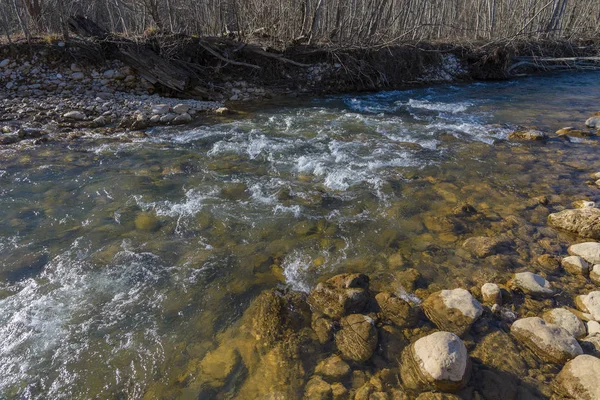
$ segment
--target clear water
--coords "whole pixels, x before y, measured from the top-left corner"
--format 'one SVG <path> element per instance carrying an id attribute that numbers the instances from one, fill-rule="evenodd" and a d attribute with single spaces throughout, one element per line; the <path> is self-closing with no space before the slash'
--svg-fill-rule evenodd
<path id="1" fill-rule="evenodd" d="M 155 129 L 147 138 L 129 140 L 101 137 L 66 143 L 54 143 L 18 150 L 0 147 L 0 398 L 141 398 L 169 392 L 193 360 L 201 359 L 215 344 L 215 337 L 238 319 L 254 296 L 262 290 L 280 285 L 307 292 L 320 278 L 344 271 L 361 271 L 372 275 L 374 285 L 393 285 L 395 272 L 416 267 L 433 286 L 469 288 L 493 277 L 506 278 L 510 271 L 499 264 L 465 258 L 458 250 L 466 237 L 513 233 L 520 249 L 510 263 L 527 267 L 538 254 L 559 253 L 567 242 L 544 226 L 547 213 L 582 198 L 596 199 L 598 193 L 584 184 L 587 175 L 600 169 L 597 141 L 555 139 L 545 143 L 511 143 L 504 140 L 515 125 L 534 125 L 552 132 L 564 126 L 582 126 L 586 118 L 600 107 L 600 73 L 551 75 L 509 82 L 471 84 L 292 101 L 287 104 L 263 104 L 234 117 L 216 119 L 194 128 Z M 476 207 L 482 218 L 457 223 L 453 209 L 466 202 Z M 507 227 L 507 216 L 532 227 L 525 233 Z M 535 197 L 545 195 L 551 200 L 549 208 L 540 206 Z"/>

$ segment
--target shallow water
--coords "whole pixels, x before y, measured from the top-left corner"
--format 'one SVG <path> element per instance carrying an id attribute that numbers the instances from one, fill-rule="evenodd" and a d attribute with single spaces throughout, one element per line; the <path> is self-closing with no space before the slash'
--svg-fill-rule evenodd
<path id="1" fill-rule="evenodd" d="M 345 271 L 360 271 L 371 275 L 374 284 L 410 296 L 396 278 L 398 272 L 416 267 L 427 281 L 429 289 L 476 286 L 492 278 L 506 279 L 511 271 L 529 266 L 539 254 L 560 254 L 568 241 L 545 225 L 547 214 L 582 198 L 598 201 L 598 191 L 584 184 L 588 174 L 600 169 L 600 156 L 596 140 L 551 140 L 546 143 L 514 143 L 504 140 L 515 125 L 534 125 L 552 132 L 564 126 L 579 126 L 600 107 L 600 73 L 547 76 L 508 82 L 440 86 L 431 88 L 297 100 L 278 105 L 264 104 L 234 117 L 219 118 L 194 128 L 156 129 L 146 138 L 126 142 L 105 136 L 76 142 L 47 144 L 22 150 L 0 149 L 0 398 L 143 398 L 184 386 L 178 377 L 215 345 L 215 338 L 238 319 L 254 296 L 264 289 L 283 286 L 306 292 L 321 278 Z M 460 250 L 461 243 L 470 236 L 510 234 L 519 249 L 511 256 L 474 261 Z M 466 217 L 454 210 L 468 202 L 479 214 Z M 538 196 L 547 196 L 549 206 L 541 206 Z M 199 396 L 192 388 L 178 396 Z"/>

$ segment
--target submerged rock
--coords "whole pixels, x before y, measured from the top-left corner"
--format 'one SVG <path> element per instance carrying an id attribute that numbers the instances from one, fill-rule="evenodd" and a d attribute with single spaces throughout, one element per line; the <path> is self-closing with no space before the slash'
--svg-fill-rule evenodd
<path id="1" fill-rule="evenodd" d="M 479 302 L 465 289 L 455 289 L 453 290 L 444 290 L 432 294 L 427 298 L 423 304 L 424 311 L 427 316 L 436 326 L 442 330 L 452 332 L 461 337 L 468 332 L 473 324 L 483 313 L 483 308 Z"/>
<path id="2" fill-rule="evenodd" d="M 567 331 L 576 338 L 583 338 L 586 334 L 586 329 L 583 323 L 575 314 L 570 311 L 563 308 L 557 308 L 545 312 L 542 317 L 546 322 L 559 326 Z"/>
<path id="3" fill-rule="evenodd" d="M 341 380 L 350 374 L 351 370 L 350 366 L 338 355 L 334 355 L 320 362 L 315 369 L 315 373 L 316 373 L 333 382 Z"/>
<path id="4" fill-rule="evenodd" d="M 511 140 L 523 140 L 534 141 L 547 139 L 548 135 L 544 132 L 534 129 L 520 129 L 522 130 L 517 130 L 509 134 L 508 138 Z"/>
<path id="5" fill-rule="evenodd" d="M 480 258 L 484 258 L 493 255 L 511 250 L 515 243 L 511 239 L 499 237 L 471 237 L 464 242 L 463 247 L 474 255 Z"/>
<path id="6" fill-rule="evenodd" d="M 600 377 L 600 359 L 589 355 L 581 355 L 567 363 L 558 375 L 555 382 L 555 388 L 557 393 L 562 396 L 567 398 L 581 400 L 591 400 L 600 399 L 600 385 L 597 378 Z"/>
<path id="7" fill-rule="evenodd" d="M 600 264 L 600 243 L 594 242 L 587 242 L 585 243 L 581 243 L 570 246 L 568 249 L 569 254 L 578 256 L 580 257 L 592 265 L 596 264 Z"/>
<path id="8" fill-rule="evenodd" d="M 314 312 L 320 313 L 334 319 L 339 319 L 348 314 L 362 312 L 370 300 L 368 291 L 369 283 L 369 279 L 366 275 L 360 274 L 343 274 L 333 277 L 325 282 L 320 282 L 310 294 L 308 300 Z"/>
<path id="9" fill-rule="evenodd" d="M 353 314 L 346 317 L 341 320 L 341 330 L 335 334 L 335 342 L 338 349 L 344 358 L 358 363 L 362 363 L 368 360 L 373 354 L 377 346 L 378 340 L 377 329 L 375 328 L 373 319 L 365 315 L 359 314 Z"/>
<path id="10" fill-rule="evenodd" d="M 401 371 L 401 376 L 405 387 L 416 390 L 437 390 L 449 392 L 455 392 L 464 387 L 470 378 L 471 370 L 471 363 L 465 345 L 459 337 L 449 332 L 436 332 L 418 340 L 405 349 L 402 354 Z"/>
<path id="11" fill-rule="evenodd" d="M 417 317 L 416 313 L 412 308 L 410 304 L 404 300 L 399 298 L 393 294 L 388 292 L 382 292 L 377 294 L 375 298 L 381 310 L 382 316 L 396 325 L 400 327 L 409 327 L 416 323 Z"/>
<path id="12" fill-rule="evenodd" d="M 522 272 L 514 274 L 513 278 L 510 282 L 509 286 L 520 290 L 527 295 L 534 297 L 548 297 L 553 295 L 554 291 L 548 281 L 541 276 L 530 272 Z"/>
<path id="13" fill-rule="evenodd" d="M 317 376 L 313 376 L 306 385 L 303 400 L 327 400 L 331 399 L 332 395 L 332 389 L 329 383 L 325 382 L 321 377 Z"/>
<path id="14" fill-rule="evenodd" d="M 596 208 L 580 208 L 576 209 L 571 209 L 548 215 L 548 221 L 551 226 L 577 234 L 580 236 L 595 239 L 600 239 L 600 209 Z"/>
<path id="15" fill-rule="evenodd" d="M 571 359 L 583 353 L 582 349 L 575 338 L 566 330 L 556 325 L 548 324 L 540 318 L 536 317 L 531 317 L 518 320 L 514 322 L 511 328 L 511 332 L 515 338 L 527 347 L 542 360 L 549 363 L 562 364 Z"/>
<path id="16" fill-rule="evenodd" d="M 482 338 L 471 355 L 475 358 L 481 360 L 484 364 L 497 370 L 509 374 L 522 375 L 527 374 L 528 366 L 519 349 L 510 334 L 496 328 Z"/>

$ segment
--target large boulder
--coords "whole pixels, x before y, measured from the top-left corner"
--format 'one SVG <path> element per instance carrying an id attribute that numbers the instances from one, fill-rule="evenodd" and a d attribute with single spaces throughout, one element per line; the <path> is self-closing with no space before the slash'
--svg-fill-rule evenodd
<path id="1" fill-rule="evenodd" d="M 428 318 L 441 330 L 452 332 L 461 337 L 468 332 L 473 324 L 483 313 L 483 306 L 466 290 L 461 288 L 452 290 L 443 290 L 432 294 L 427 298 L 423 304 L 424 311 Z"/>
<path id="2" fill-rule="evenodd" d="M 377 346 L 378 340 L 377 330 L 375 327 L 373 319 L 365 315 L 359 314 L 353 314 L 345 317 L 341 321 L 341 330 L 336 333 L 335 338 L 335 342 L 338 349 L 344 358 L 358 363 L 362 363 L 368 360 L 373 354 Z"/>
<path id="3" fill-rule="evenodd" d="M 557 308 L 544 312 L 542 318 L 548 323 L 556 325 L 566 330 L 574 337 L 579 339 L 586 335 L 586 328 L 582 321 L 572 312 L 563 308 Z"/>
<path id="4" fill-rule="evenodd" d="M 325 315 L 336 320 L 341 318 L 346 315 L 354 313 L 361 313 L 369 302 L 369 278 L 363 274 L 342 274 L 333 277 L 325 282 L 320 282 L 310 294 L 308 300 L 314 312 Z"/>
<path id="5" fill-rule="evenodd" d="M 554 291 L 548 281 L 541 276 L 530 272 L 522 272 L 514 274 L 513 279 L 510 281 L 509 286 L 520 290 L 527 295 L 534 297 L 548 297 L 553 295 Z"/>
<path id="6" fill-rule="evenodd" d="M 389 292 L 382 292 L 377 294 L 375 298 L 379 306 L 382 316 L 396 325 L 402 328 L 411 326 L 417 322 L 417 313 L 413 309 L 409 303 Z"/>
<path id="7" fill-rule="evenodd" d="M 572 245 L 568 249 L 569 254 L 581 257 L 583 259 L 592 265 L 596 264 L 600 264 L 600 243 L 594 242 L 586 242 Z"/>
<path id="8" fill-rule="evenodd" d="M 436 332 L 418 340 L 406 348 L 402 353 L 401 370 L 401 376 L 405 387 L 419 391 L 430 390 L 438 390 L 448 392 L 455 392 L 464 387 L 470 378 L 471 370 L 471 363 L 465 345 L 457 335 L 449 332 Z"/>
<path id="9" fill-rule="evenodd" d="M 600 209 L 596 208 L 581 208 L 577 209 L 570 209 L 548 215 L 548 221 L 551 226 L 570 232 L 575 233 L 580 236 L 583 237 L 595 239 L 600 239 Z"/>
<path id="10" fill-rule="evenodd" d="M 575 298 L 575 303 L 578 309 L 585 313 L 589 314 L 590 318 L 596 321 L 600 321 L 600 291 L 595 291 L 585 295 L 580 295 Z"/>
<path id="11" fill-rule="evenodd" d="M 568 362 L 557 376 L 555 383 L 555 389 L 558 394 L 566 398 L 581 400 L 593 400 L 600 399 L 600 385 L 597 378 L 600 377 L 600 359 L 589 355 L 581 355 Z"/>
<path id="12" fill-rule="evenodd" d="M 537 317 L 531 317 L 518 320 L 514 322 L 511 328 L 512 335 L 520 342 L 527 347 L 542 360 L 549 363 L 559 364 L 563 364 L 569 360 L 583 353 L 582 349 L 575 338 L 566 330 L 556 325 L 546 323 L 545 321 Z"/>

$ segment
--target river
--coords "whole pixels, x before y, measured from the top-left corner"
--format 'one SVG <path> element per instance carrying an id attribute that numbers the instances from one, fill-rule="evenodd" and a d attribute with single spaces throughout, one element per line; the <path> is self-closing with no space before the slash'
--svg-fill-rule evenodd
<path id="1" fill-rule="evenodd" d="M 598 191 L 584 184 L 589 174 L 600 169 L 600 153 L 595 140 L 553 138 L 546 142 L 518 143 L 505 140 L 516 125 L 534 125 L 551 133 L 565 126 L 581 127 L 588 116 L 600 110 L 600 73 L 594 72 L 543 76 L 503 82 L 448 85 L 399 91 L 288 100 L 258 105 L 232 116 L 215 117 L 195 127 L 157 128 L 146 137 L 127 141 L 101 136 L 65 143 L 50 143 L 18 150 L 0 147 L 0 397 L 43 399 L 103 398 L 143 398 L 150 388 L 167 393 L 173 386 L 186 387 L 178 379 L 194 360 L 200 359 L 214 346 L 217 335 L 238 320 L 252 299 L 265 288 L 284 287 L 307 292 L 321 279 L 346 270 L 368 273 L 375 286 L 394 281 L 397 272 L 415 267 L 433 288 L 472 287 L 494 278 L 506 280 L 513 269 L 529 265 L 539 254 L 559 254 L 566 242 L 545 224 L 548 213 L 580 199 L 598 200 Z M 461 243 L 470 236 L 501 234 L 511 230 L 519 250 L 513 255 L 475 261 L 461 253 Z M 478 214 L 458 221 L 455 211 L 467 202 Z M 512 229 L 507 221 L 522 221 L 526 229 Z M 396 291 L 409 298 L 415 295 L 397 285 Z M 180 392 L 193 398 L 198 392 Z"/>

